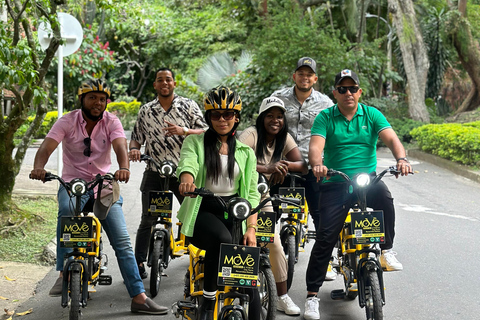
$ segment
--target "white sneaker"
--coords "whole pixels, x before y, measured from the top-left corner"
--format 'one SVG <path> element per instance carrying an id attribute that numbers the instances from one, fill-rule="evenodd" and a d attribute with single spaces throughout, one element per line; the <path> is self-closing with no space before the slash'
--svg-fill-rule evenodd
<path id="1" fill-rule="evenodd" d="M 286 314 L 289 315 L 300 315 L 301 311 L 300 309 L 292 300 L 287 294 L 284 295 L 279 297 L 278 298 L 277 310 L 282 311 Z"/>
<path id="2" fill-rule="evenodd" d="M 316 297 L 309 297 L 308 299 L 307 297 L 305 304 L 304 319 L 309 320 L 318 320 L 320 319 L 319 306 L 319 301 L 320 299 Z"/>
<path id="3" fill-rule="evenodd" d="M 325 281 L 332 281 L 336 279 L 337 274 L 335 270 L 334 270 L 332 266 L 332 262 L 329 263 L 329 264 L 325 278 Z"/>
<path id="4" fill-rule="evenodd" d="M 399 271 L 403 270 L 403 265 L 397 260 L 395 256 L 397 253 L 395 252 L 391 249 L 387 250 L 382 250 L 382 253 L 380 257 L 380 261 L 382 268 L 386 271 Z"/>

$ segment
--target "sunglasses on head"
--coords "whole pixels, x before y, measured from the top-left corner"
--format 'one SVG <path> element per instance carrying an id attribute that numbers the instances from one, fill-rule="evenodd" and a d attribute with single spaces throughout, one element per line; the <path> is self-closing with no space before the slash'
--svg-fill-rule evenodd
<path id="1" fill-rule="evenodd" d="M 234 118 L 235 114 L 235 112 L 233 111 L 227 111 L 223 113 L 217 112 L 218 111 L 213 111 L 212 113 L 211 111 L 210 118 L 211 120 L 216 121 L 220 120 L 220 119 L 222 116 L 224 120 L 231 120 Z"/>
<path id="2" fill-rule="evenodd" d="M 346 90 L 350 91 L 351 94 L 357 93 L 360 88 L 357 86 L 339 86 L 341 87 L 336 87 L 336 89 L 340 94 L 344 94 L 348 91 Z"/>
<path id="3" fill-rule="evenodd" d="M 91 146 L 91 138 L 85 138 L 84 141 L 84 143 L 86 147 L 83 152 L 83 153 L 86 157 L 90 157 L 92 153 L 90 148 Z"/>

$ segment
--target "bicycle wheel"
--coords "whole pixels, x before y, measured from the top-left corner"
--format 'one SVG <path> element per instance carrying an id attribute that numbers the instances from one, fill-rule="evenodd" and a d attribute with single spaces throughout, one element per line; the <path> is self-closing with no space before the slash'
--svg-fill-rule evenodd
<path id="1" fill-rule="evenodd" d="M 152 255 L 151 260 L 150 290 L 151 297 L 155 297 L 158 294 L 161 282 L 161 278 L 163 273 L 163 265 L 164 243 L 164 239 L 162 234 L 154 242 L 154 246 L 151 255 Z"/>
<path id="2" fill-rule="evenodd" d="M 366 307 L 365 305 L 367 320 L 383 320 L 383 304 L 380 285 L 377 272 L 374 270 L 370 270 L 372 271 L 368 271 L 368 279 L 367 277 L 368 282 L 366 286 Z"/>
<path id="3" fill-rule="evenodd" d="M 283 246 L 286 258 L 287 258 L 288 269 L 287 276 L 287 289 L 290 289 L 291 285 L 293 281 L 294 271 L 295 262 L 296 246 L 295 236 L 290 234 L 289 233 L 284 240 Z"/>
<path id="4" fill-rule="evenodd" d="M 70 307 L 69 320 L 77 320 L 81 318 L 80 302 L 82 298 L 81 295 L 81 273 L 77 271 L 72 271 L 70 274 Z"/>
<path id="5" fill-rule="evenodd" d="M 268 320 L 272 320 L 276 318 L 277 300 L 277 294 L 276 285 L 273 273 L 270 267 L 260 266 L 259 273 L 259 279 L 258 277 L 259 285 L 258 290 L 262 307 L 261 312 L 261 319 Z"/>

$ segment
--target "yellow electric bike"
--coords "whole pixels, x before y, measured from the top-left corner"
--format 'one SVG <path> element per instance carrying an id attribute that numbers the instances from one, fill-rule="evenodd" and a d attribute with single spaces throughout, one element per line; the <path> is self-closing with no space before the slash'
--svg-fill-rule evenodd
<path id="1" fill-rule="evenodd" d="M 382 179 L 387 174 L 396 175 L 400 173 L 394 166 L 383 170 L 379 175 L 359 174 L 352 179 L 342 172 L 329 169 L 327 175 L 331 176 L 338 175 L 347 181 L 348 192 L 355 195 L 355 199 L 346 219 L 344 226 L 339 235 L 337 246 L 337 256 L 338 260 L 337 273 L 342 275 L 344 280 L 344 289 L 335 290 L 331 291 L 331 298 L 335 300 L 346 299 L 353 300 L 358 297 L 360 307 L 365 308 L 367 320 L 383 320 L 383 306 L 385 302 L 383 271 L 379 259 L 381 252 L 379 245 L 384 242 L 384 226 L 383 211 L 367 210 L 366 196 L 369 188 Z"/>
<path id="2" fill-rule="evenodd" d="M 95 292 L 95 285 L 112 285 L 112 276 L 103 274 L 107 270 L 108 258 L 103 252 L 103 245 L 101 235 L 102 228 L 100 220 L 94 215 L 92 203 L 88 201 L 82 210 L 82 196 L 92 192 L 98 185 L 98 197 L 101 193 L 101 189 L 108 186 L 103 184 L 114 180 L 113 174 L 97 175 L 93 181 L 87 182 L 83 179 L 77 178 L 67 183 L 60 177 L 47 172 L 45 181 L 58 180 L 67 191 L 75 205 L 74 217 L 61 217 L 60 246 L 74 249 L 64 257 L 63 279 L 61 304 L 64 308 L 70 305 L 69 320 L 76 320 L 81 318 L 83 308 L 87 306 L 87 300 L 90 292 Z"/>
<path id="3" fill-rule="evenodd" d="M 150 281 L 150 293 L 153 298 L 158 294 L 164 269 L 168 268 L 170 260 L 185 255 L 187 251 L 185 236 L 181 232 L 181 223 L 177 223 L 178 230 L 176 239 L 174 235 L 172 223 L 173 192 L 169 191 L 169 179 L 174 176 L 176 168 L 175 164 L 170 161 L 162 161 L 160 164 L 148 155 L 142 155 L 139 160 L 152 163 L 156 167 L 160 177 L 165 178 L 165 183 L 161 191 L 151 191 L 149 195 L 149 215 L 158 217 L 150 236 L 147 262 L 147 266 L 151 268 Z"/>
<path id="4" fill-rule="evenodd" d="M 222 244 L 218 274 L 219 283 L 224 289 L 217 291 L 213 320 L 248 320 L 249 295 L 244 292 L 243 288 L 257 289 L 259 285 L 258 273 L 260 257 L 260 248 L 243 246 L 238 244 L 242 238 L 242 222 L 249 216 L 258 212 L 270 201 L 275 205 L 285 202 L 294 205 L 299 205 L 300 200 L 284 198 L 277 195 L 263 200 L 253 211 L 250 204 L 246 199 L 235 197 L 226 202 L 222 198 L 201 187 L 191 194 L 204 197 L 215 197 L 220 201 L 228 214 L 234 218 L 232 233 L 232 244 Z M 203 301 L 204 256 L 206 252 L 190 244 L 188 247 L 190 263 L 185 276 L 184 297 L 187 300 L 179 301 L 172 306 L 172 312 L 178 318 L 193 320 L 197 319 L 199 308 Z M 268 313 L 262 305 L 262 313 L 269 314 L 271 320 L 276 315 L 272 312 Z"/>

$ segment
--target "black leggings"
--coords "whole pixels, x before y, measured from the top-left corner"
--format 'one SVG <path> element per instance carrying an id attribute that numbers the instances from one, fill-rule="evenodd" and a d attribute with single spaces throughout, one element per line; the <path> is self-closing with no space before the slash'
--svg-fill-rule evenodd
<path id="1" fill-rule="evenodd" d="M 217 278 L 220 247 L 220 243 L 232 243 L 232 237 L 231 232 L 233 225 L 233 221 L 231 217 L 225 218 L 225 214 L 223 208 L 216 199 L 204 198 L 200 207 L 195 223 L 193 237 L 189 238 L 190 242 L 197 247 L 206 251 L 204 263 L 204 291 L 217 291 Z M 250 297 L 249 320 L 255 320 L 260 319 L 260 310 L 261 306 L 258 291 L 254 289 L 247 289 L 246 292 Z"/>

